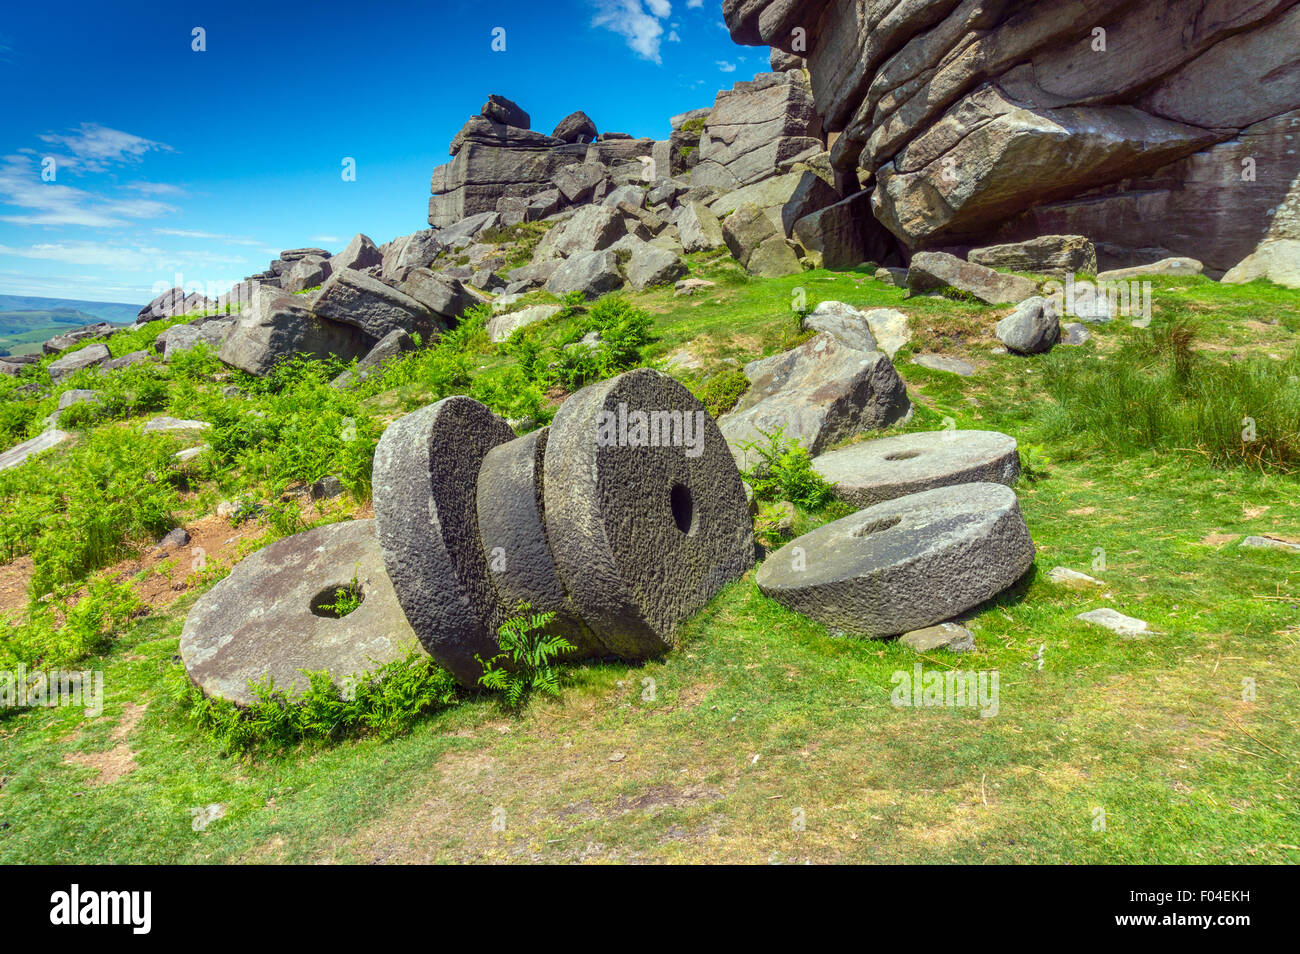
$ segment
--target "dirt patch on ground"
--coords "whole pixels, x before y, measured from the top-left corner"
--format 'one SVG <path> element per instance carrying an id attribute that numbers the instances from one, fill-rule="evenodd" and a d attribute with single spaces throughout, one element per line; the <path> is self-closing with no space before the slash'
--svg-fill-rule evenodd
<path id="1" fill-rule="evenodd" d="M 64 764 L 90 769 L 96 773 L 89 781 L 90 786 L 101 786 L 115 783 L 138 767 L 133 752 L 126 741 L 144 713 L 146 705 L 127 704 L 119 721 L 112 731 L 110 739 L 118 744 L 105 751 L 86 753 L 70 753 L 64 756 Z"/>

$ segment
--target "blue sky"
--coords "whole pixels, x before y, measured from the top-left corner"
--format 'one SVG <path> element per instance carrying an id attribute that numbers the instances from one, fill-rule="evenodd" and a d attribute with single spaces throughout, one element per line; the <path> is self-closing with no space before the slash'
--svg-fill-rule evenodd
<path id="1" fill-rule="evenodd" d="M 262 269 L 282 249 L 315 244 L 337 252 L 358 230 L 380 242 L 425 227 L 430 172 L 461 125 L 494 91 L 516 100 L 544 133 L 572 110 L 584 109 L 601 129 L 665 139 L 671 114 L 712 103 L 715 92 L 767 68 L 767 49 L 739 47 L 729 40 L 717 0 L 543 0 L 484 3 L 459 0 L 286 3 L 282 2 L 9 4 L 0 28 L 0 293 L 144 303 L 159 282 L 225 284 Z M 356 181 L 346 182 L 341 174 L 345 157 L 356 160 Z M 493 29 L 505 29 L 505 52 L 492 51 Z M 205 30 L 206 51 L 193 51 L 195 27 Z M 53 181 L 42 180 L 53 159 Z"/>

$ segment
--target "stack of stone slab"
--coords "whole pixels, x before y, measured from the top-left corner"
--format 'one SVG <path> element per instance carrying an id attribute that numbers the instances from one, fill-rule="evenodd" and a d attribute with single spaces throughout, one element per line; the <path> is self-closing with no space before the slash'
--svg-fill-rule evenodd
<path id="1" fill-rule="evenodd" d="M 815 458 L 814 470 L 835 484 L 838 497 L 864 509 L 797 538 L 766 559 L 756 576 L 760 589 L 775 600 L 836 630 L 878 638 L 894 636 L 947 621 L 987 601 L 1019 580 L 1034 563 L 1035 549 L 1012 486 L 1020 475 L 1016 440 L 992 431 L 944 431 L 887 438 L 858 444 Z"/>
<path id="2" fill-rule="evenodd" d="M 182 633 L 181 654 L 192 677 L 206 692 L 246 704 L 248 682 L 272 675 L 280 686 L 304 685 L 297 669 L 326 669 L 340 678 L 375 668 L 407 646 L 409 633 L 466 687 L 478 685 L 482 662 L 498 654 L 497 629 L 527 602 L 533 612 L 555 612 L 553 631 L 567 636 L 581 657 L 651 658 L 672 648 L 677 625 L 754 564 L 754 547 L 745 491 L 725 440 L 697 398 L 666 374 L 643 368 L 588 387 L 568 398 L 549 427 L 518 437 L 505 422 L 470 397 L 452 396 L 392 422 L 376 448 L 373 472 L 375 519 L 321 528 L 280 541 L 246 560 L 194 606 Z M 357 573 L 363 602 L 356 612 L 334 620 L 312 610 Z"/>

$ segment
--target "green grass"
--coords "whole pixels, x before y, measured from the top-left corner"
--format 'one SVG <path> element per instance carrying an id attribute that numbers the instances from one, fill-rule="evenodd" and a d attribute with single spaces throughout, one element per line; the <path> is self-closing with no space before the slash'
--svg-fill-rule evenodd
<path id="1" fill-rule="evenodd" d="M 396 736 L 376 730 L 329 744 L 309 739 L 240 759 L 193 720 L 177 693 L 177 640 L 192 594 L 167 611 L 122 623 L 80 647 L 105 678 L 104 718 L 69 709 L 20 710 L 0 718 L 0 861 L 524 861 L 1252 863 L 1300 862 L 1300 813 L 1294 796 L 1300 701 L 1300 558 L 1236 546 L 1247 533 L 1300 538 L 1300 493 L 1283 457 L 1232 453 L 1227 424 L 1246 405 L 1274 448 L 1288 432 L 1300 294 L 1263 283 L 1228 288 L 1200 279 L 1158 280 L 1151 329 L 1093 325 L 1091 343 L 1031 358 L 993 353 L 992 325 L 1007 311 L 940 299 L 909 299 L 863 272 L 819 272 L 754 282 L 714 256 L 692 256 L 692 274 L 718 282 L 685 298 L 661 288 L 626 298 L 655 317 L 641 357 L 655 362 L 689 345 L 703 367 L 673 372 L 720 408 L 735 390 L 735 366 L 806 338 L 796 313 L 829 298 L 908 313 L 914 338 L 895 358 L 917 408 L 905 429 L 998 428 L 1019 438 L 1030 475 L 1016 488 L 1038 550 L 1032 574 L 971 617 L 976 653 L 919 657 L 895 643 L 842 638 L 762 597 L 749 575 L 729 586 L 682 630 L 677 648 L 658 662 L 572 666 L 562 697 L 536 696 L 515 716 L 487 695 L 463 694 L 456 705 L 435 707 Z M 195 512 L 236 490 L 268 500 L 286 478 L 342 463 L 311 417 L 351 418 L 369 442 L 395 413 L 476 386 L 501 406 L 541 380 L 518 345 L 494 349 L 475 323 L 339 397 L 327 393 L 328 368 L 291 370 L 260 384 L 201 365 L 166 375 L 168 409 L 198 408 L 218 419 L 216 464 L 190 473 Z M 999 671 L 999 715 L 983 720 L 971 709 L 897 708 L 890 703 L 893 673 L 924 667 Z M 575 309 L 529 330 L 538 358 L 580 337 L 590 314 Z M 1128 641 L 1073 618 L 1104 605 L 1148 620 L 1155 635 Z M 964 357 L 978 368 L 970 379 L 926 370 L 909 361 L 924 350 Z M 1102 579 L 1098 590 L 1064 590 L 1046 577 L 1059 564 Z M 1197 327 L 1190 363 L 1162 339 L 1190 319 Z M 66 460 L 103 430 L 129 428 L 140 416 L 90 422 Z M 235 381 L 249 392 L 222 422 L 219 387 Z M 193 812 L 219 802 L 224 817 L 195 832 Z M 801 508 L 796 533 L 834 515 Z"/>

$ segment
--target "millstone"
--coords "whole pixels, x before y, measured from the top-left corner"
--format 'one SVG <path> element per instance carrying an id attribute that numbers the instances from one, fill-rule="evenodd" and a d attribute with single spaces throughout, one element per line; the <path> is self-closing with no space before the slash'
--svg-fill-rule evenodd
<path id="1" fill-rule="evenodd" d="M 543 428 L 488 450 L 479 472 L 477 484 L 477 511 L 480 539 L 498 596 L 498 612 L 504 617 L 515 615 L 521 602 L 529 603 L 532 611 L 557 613 L 548 631 L 565 637 L 578 648 L 573 657 L 601 655 L 606 651 L 573 609 L 561 582 L 548 544 L 542 517 L 543 463 L 549 428 Z"/>
<path id="2" fill-rule="evenodd" d="M 306 688 L 308 680 L 299 670 L 327 670 L 341 686 L 349 676 L 371 672 L 419 645 L 403 613 L 385 568 L 373 520 L 358 520 L 324 526 L 280 540 L 248 556 L 226 577 L 200 598 L 186 618 L 179 651 L 190 677 L 207 694 L 245 706 L 255 701 L 248 683 L 272 677 L 276 687 L 292 695 Z M 355 578 L 360 588 L 361 604 L 352 612 L 336 619 L 313 609 L 334 601 L 337 589 L 349 586 Z"/>
<path id="3" fill-rule="evenodd" d="M 487 659 L 499 652 L 496 636 L 496 596 L 480 541 L 476 505 L 476 484 L 480 465 L 488 450 L 515 437 L 510 427 L 478 401 L 455 395 L 398 419 L 386 429 L 376 448 L 373 469 L 373 495 L 379 539 L 385 562 L 403 610 L 424 647 L 465 686 L 475 686 L 482 670 L 475 654 Z"/>
<path id="4" fill-rule="evenodd" d="M 937 487 L 985 481 L 1013 485 L 1020 473 L 1016 439 L 997 432 L 980 430 L 944 431 L 900 435 L 856 444 L 819 456 L 813 460 L 813 469 L 836 487 L 836 496 L 850 503 L 863 507 Z"/>
<path id="5" fill-rule="evenodd" d="M 760 590 L 783 605 L 820 621 L 829 628 L 875 637 L 893 636 L 947 620 L 987 600 L 1018 580 L 1033 563 L 1035 550 L 1014 492 L 1002 484 L 983 482 L 939 488 L 881 503 L 816 529 L 781 548 L 764 562 L 756 575 Z"/>
<path id="6" fill-rule="evenodd" d="M 725 583 L 741 575 L 753 562 L 752 530 L 742 482 L 721 432 L 695 396 L 668 376 L 645 368 L 582 389 L 562 404 L 551 425 L 544 461 L 543 501 L 546 533 L 561 580 L 577 612 L 609 650 L 628 659 L 647 658 L 671 648 L 674 626 L 706 603 Z"/>

